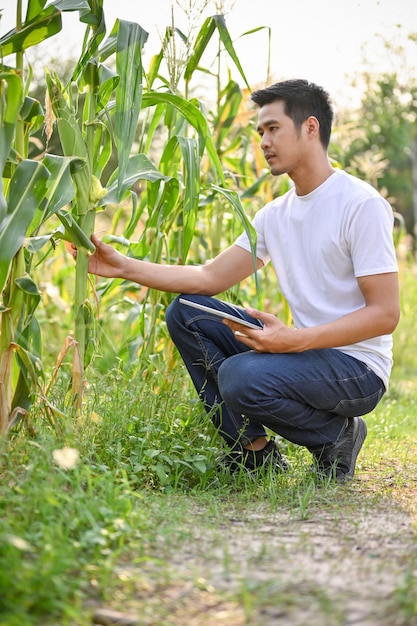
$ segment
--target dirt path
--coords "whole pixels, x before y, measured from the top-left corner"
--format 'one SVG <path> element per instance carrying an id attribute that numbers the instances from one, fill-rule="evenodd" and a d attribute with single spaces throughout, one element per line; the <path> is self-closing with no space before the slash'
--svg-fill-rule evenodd
<path id="1" fill-rule="evenodd" d="M 407 511 L 396 498 L 374 498 L 364 475 L 360 489 L 367 495 L 359 500 L 353 485 L 342 492 L 335 490 L 327 505 L 314 506 L 303 520 L 287 510 L 271 512 L 266 506 L 258 505 L 255 510 L 223 510 L 222 515 L 214 516 L 203 508 L 193 507 L 183 539 L 176 546 L 167 544 L 158 550 L 148 562 L 137 565 L 128 564 L 119 569 L 118 575 L 131 582 L 132 592 L 126 608 L 132 619 L 122 623 L 142 626 L 416 626 L 417 572 L 417 543 L 415 533 L 415 484 L 410 484 L 410 495 L 414 496 Z M 98 612 L 96 623 L 117 623 L 101 620 Z M 339 492 L 341 501 L 335 501 Z"/>

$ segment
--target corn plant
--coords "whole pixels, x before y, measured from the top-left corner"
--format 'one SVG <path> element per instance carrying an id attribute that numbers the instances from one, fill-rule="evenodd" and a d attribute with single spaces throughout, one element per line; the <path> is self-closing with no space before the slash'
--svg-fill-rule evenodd
<path id="1" fill-rule="evenodd" d="M 242 92 L 232 80 L 218 95 L 219 110 L 213 135 L 203 103 L 192 97 L 191 79 L 200 68 L 202 55 L 215 33 L 249 88 L 222 16 L 217 15 L 205 21 L 193 45 L 188 41 L 189 54 L 183 67 L 184 95 L 161 74 L 166 43 L 175 33 L 170 26 L 160 52 L 152 61 L 148 74 L 144 71 L 141 54 L 148 35 L 138 24 L 117 20 L 107 37 L 102 0 L 58 0 L 46 9 L 44 0 L 29 0 L 25 21 L 20 18 L 20 1 L 15 29 L 0 40 L 4 54 L 16 53 L 16 68 L 3 68 L 1 112 L 4 123 L 1 134 L 2 184 L 0 202 L 0 235 L 2 242 L 0 255 L 1 323 L 1 433 L 30 409 L 34 396 L 41 397 L 49 414 L 55 411 L 46 397 L 49 387 L 42 384 L 41 333 L 34 312 L 42 297 L 30 272 L 36 255 L 39 273 L 43 260 L 53 253 L 60 238 L 76 242 L 78 252 L 75 270 L 74 304 L 74 339 L 64 345 L 73 347 L 71 391 L 74 412 L 82 411 L 85 371 L 94 354 L 96 339 L 95 321 L 100 312 L 91 303 L 87 274 L 88 253 L 94 249 L 89 238 L 95 227 L 98 209 L 111 213 L 115 232 L 120 214 L 128 215 L 123 234 L 107 238 L 115 243 L 122 242 L 130 255 L 151 260 L 184 263 L 193 249 L 203 213 L 216 215 L 217 224 L 212 249 L 215 253 L 226 208 L 234 214 L 250 236 L 255 256 L 255 240 L 236 180 L 236 160 L 230 155 L 243 146 L 235 132 L 227 139 L 228 128 L 243 113 Z M 29 80 L 23 81 L 22 50 L 60 31 L 60 10 L 78 10 L 87 28 L 79 60 L 67 85 L 53 70 L 47 72 L 47 111 L 29 97 Z M 155 329 L 165 296 L 149 290 L 134 305 L 138 312 L 141 357 L 145 362 L 154 357 L 159 345 Z M 56 125 L 63 156 L 46 153 L 38 162 L 27 158 L 28 137 L 44 122 L 48 138 Z M 117 300 L 124 292 L 119 280 L 99 281 L 93 302 Z M 245 167 L 244 196 L 263 182 L 255 162 L 252 168 Z M 225 175 L 225 142 L 227 146 L 229 172 Z M 243 141 L 244 151 L 250 144 L 250 132 Z"/>
<path id="2" fill-rule="evenodd" d="M 65 176 L 69 162 L 52 173 L 45 162 L 34 161 L 27 158 L 28 139 L 32 130 L 38 127 L 42 113 L 40 104 L 28 96 L 28 86 L 23 77 L 23 50 L 58 32 L 61 27 L 60 11 L 52 6 L 43 11 L 44 3 L 29 2 L 25 22 L 21 18 L 21 0 L 17 5 L 17 28 L 0 39 L 0 48 L 3 55 L 16 54 L 16 64 L 13 68 L 2 63 L 0 72 L 0 163 L 2 174 L 0 187 L 0 434 L 7 432 L 11 425 L 28 411 L 42 373 L 40 357 L 40 332 L 34 314 L 40 298 L 36 285 L 29 275 L 30 253 L 25 243 L 26 235 L 32 224 L 51 209 L 52 204 L 57 208 L 73 193 L 71 179 Z"/>

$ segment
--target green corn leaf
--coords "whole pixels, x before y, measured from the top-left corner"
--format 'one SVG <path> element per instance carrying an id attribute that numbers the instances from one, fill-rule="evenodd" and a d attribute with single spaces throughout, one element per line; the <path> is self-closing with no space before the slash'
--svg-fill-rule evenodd
<path id="1" fill-rule="evenodd" d="M 131 188 L 137 180 L 142 179 L 150 181 L 154 181 L 167 178 L 155 166 L 146 155 L 142 154 L 132 155 L 128 161 L 124 177 L 122 181 L 122 186 L 120 191 L 118 190 L 119 172 L 116 170 L 109 180 L 108 187 L 108 194 L 103 200 L 103 204 L 113 204 L 119 202 L 119 198 L 123 197 L 124 192 Z"/>
<path id="2" fill-rule="evenodd" d="M 41 296 L 38 289 L 36 284 L 29 275 L 25 275 L 21 277 L 15 279 L 15 285 L 25 294 L 26 308 L 25 314 L 26 316 L 25 325 L 29 324 L 31 320 L 35 310 L 40 302 Z"/>
<path id="3" fill-rule="evenodd" d="M 165 109 L 165 105 L 162 103 L 155 107 L 153 114 L 148 116 L 151 120 L 147 120 L 147 124 L 143 124 L 143 135 L 141 139 L 143 143 L 144 147 L 143 152 L 149 153 L 154 137 L 155 133 L 158 133 L 159 125 L 162 117 L 163 117 Z"/>
<path id="4" fill-rule="evenodd" d="M 78 156 L 87 159 L 87 148 L 75 113 L 67 95 L 64 87 L 56 74 L 52 75 L 47 71 L 46 76 L 47 86 L 52 108 L 55 116 L 63 151 L 66 156 Z"/>
<path id="5" fill-rule="evenodd" d="M 83 52 L 75 67 L 71 78 L 71 82 L 76 82 L 85 71 L 88 64 L 97 57 L 100 44 L 105 36 L 106 31 L 103 7 L 103 0 L 97 0 L 94 4 L 94 11 L 91 10 L 90 1 L 88 4 L 88 9 L 80 12 L 80 21 L 89 25 L 84 39 Z M 88 33 L 92 30 L 92 36 L 88 38 Z"/>
<path id="6" fill-rule="evenodd" d="M 45 166 L 41 163 L 29 160 L 24 160 L 18 166 L 10 183 L 8 212 L 6 216 L 0 224 L 0 293 L 3 289 L 7 276 L 9 263 L 23 243 L 28 229 L 36 209 L 44 204 L 47 187 L 47 182 L 50 175 Z"/>
<path id="7" fill-rule="evenodd" d="M 64 226 L 66 237 L 80 248 L 85 248 L 88 252 L 94 253 L 95 249 L 94 245 L 79 225 L 73 215 L 63 210 L 59 210 L 55 213 Z"/>
<path id="8" fill-rule="evenodd" d="M 215 22 L 221 40 L 226 50 L 231 58 L 235 64 L 241 76 L 245 83 L 247 87 L 250 91 L 251 87 L 246 77 L 243 69 L 239 60 L 238 56 L 234 50 L 233 43 L 226 25 L 225 19 L 223 15 L 216 15 L 212 18 Z"/>
<path id="9" fill-rule="evenodd" d="M 186 66 L 184 74 L 184 78 L 187 83 L 191 80 L 192 75 L 199 65 L 201 58 L 209 43 L 215 31 L 216 25 L 215 21 L 212 17 L 208 17 L 204 22 L 198 34 L 194 43 L 194 47 L 192 56 L 189 59 Z"/>
<path id="10" fill-rule="evenodd" d="M 7 159 L 9 155 L 14 136 L 16 124 L 18 119 L 22 98 L 23 91 L 21 79 L 15 72 L 0 72 L 0 172 L 3 173 Z M 0 176 L 0 225 L 5 217 L 7 208 L 6 201 L 3 192 L 3 182 Z"/>
<path id="11" fill-rule="evenodd" d="M 85 215 L 89 208 L 89 198 L 91 183 L 91 178 L 87 146 L 80 127 L 74 110 L 70 103 L 64 88 L 61 82 L 57 76 L 46 73 L 46 80 L 52 107 L 57 121 L 57 126 L 62 147 L 65 156 L 70 157 L 79 157 L 79 166 L 73 173 L 73 178 L 76 188 L 76 203 L 78 216 Z"/>
<path id="12" fill-rule="evenodd" d="M 147 79 L 150 90 L 152 87 L 153 83 L 158 75 L 159 70 L 162 62 L 164 58 L 163 50 L 161 49 L 160 53 L 152 57 L 147 75 Z"/>
<path id="13" fill-rule="evenodd" d="M 225 139 L 230 137 L 231 132 L 235 123 L 236 117 L 239 113 L 240 107 L 242 100 L 242 93 L 238 84 L 231 80 L 222 94 L 222 100 L 223 104 L 219 107 L 218 114 L 214 124 L 216 131 L 216 145 L 218 149 L 223 148 L 225 143 Z M 237 140 L 241 141 L 241 136 L 238 134 Z"/>
<path id="14" fill-rule="evenodd" d="M 13 29 L 0 38 L 0 48 L 2 56 L 8 56 L 25 50 L 33 46 L 38 44 L 60 32 L 62 26 L 61 11 L 52 5 L 46 9 L 39 13 L 32 19 L 25 22 L 20 30 Z"/>
<path id="15" fill-rule="evenodd" d="M 51 175 L 48 181 L 47 192 L 48 203 L 45 218 L 46 219 L 63 207 L 71 202 L 74 197 L 75 190 L 71 174 L 78 166 L 83 167 L 86 161 L 77 157 L 65 157 L 49 154 L 47 154 L 42 161 L 49 171 Z"/>
<path id="16" fill-rule="evenodd" d="M 226 25 L 225 19 L 223 15 L 216 15 L 206 19 L 197 36 L 194 46 L 194 52 L 188 61 L 184 74 L 184 78 L 186 82 L 190 81 L 193 73 L 197 68 L 203 54 L 207 47 L 214 32 L 217 29 L 220 38 L 227 52 L 235 64 L 248 89 L 250 89 L 250 85 L 246 77 L 238 57 L 233 46 L 233 43 Z"/>
<path id="17" fill-rule="evenodd" d="M 94 137 L 94 154 L 92 162 L 93 170 L 93 174 L 100 180 L 104 169 L 108 163 L 112 155 L 112 138 L 110 133 L 104 124 L 98 123 L 95 130 Z"/>
<path id="18" fill-rule="evenodd" d="M 97 67 L 98 83 L 99 85 L 97 95 L 97 112 L 100 113 L 108 104 L 110 99 L 120 80 L 120 77 L 102 64 Z M 80 83 L 80 89 L 82 86 Z"/>
<path id="19" fill-rule="evenodd" d="M 57 8 L 63 12 L 80 11 L 90 11 L 90 5 L 88 0 L 53 0 L 52 4 Z"/>
<path id="20" fill-rule="evenodd" d="M 143 107 L 155 106 L 161 103 L 168 103 L 173 105 L 196 130 L 199 136 L 199 151 L 201 157 L 205 148 L 206 148 L 212 164 L 222 184 L 225 184 L 223 168 L 212 139 L 210 129 L 206 119 L 202 113 L 193 103 L 173 94 L 152 92 L 148 94 L 143 94 L 142 103 Z"/>
<path id="21" fill-rule="evenodd" d="M 177 138 L 181 151 L 184 165 L 183 169 L 185 186 L 183 207 L 184 223 L 184 231 L 182 257 L 186 258 L 193 238 L 197 219 L 200 185 L 200 163 L 198 146 L 198 142 L 194 138 L 179 137 Z"/>
<path id="22" fill-rule="evenodd" d="M 119 193 L 121 192 L 131 149 L 135 136 L 141 104 L 143 87 L 142 86 L 143 73 L 141 53 L 149 34 L 136 24 L 120 20 L 118 30 L 116 57 L 116 69 L 120 79 L 116 88 L 115 137 L 119 167 Z"/>
<path id="23" fill-rule="evenodd" d="M 84 160 L 80 159 L 47 154 L 42 161 L 42 162 L 51 174 L 47 183 L 46 204 L 43 211 L 37 211 L 27 232 L 32 236 L 36 234 L 39 227 L 59 209 L 63 208 L 73 200 L 75 193 L 75 189 L 71 175 L 71 172 L 79 166 L 84 164 Z"/>
<path id="24" fill-rule="evenodd" d="M 258 279 L 256 270 L 257 264 L 256 249 L 257 239 L 256 232 L 245 212 L 239 196 L 237 192 L 225 189 L 212 184 L 210 188 L 224 196 L 228 200 L 239 217 L 250 242 L 254 268 L 256 287 L 258 284 Z"/>
<path id="25" fill-rule="evenodd" d="M 178 147 L 182 156 L 184 185 L 183 208 L 183 244 L 182 257 L 186 258 L 194 235 L 194 231 L 197 218 L 200 187 L 200 159 L 197 139 L 178 136 L 179 137 L 172 137 L 166 146 L 160 162 L 161 169 L 165 169 L 168 174 L 172 169 L 174 174 L 177 172 L 179 160 Z"/>

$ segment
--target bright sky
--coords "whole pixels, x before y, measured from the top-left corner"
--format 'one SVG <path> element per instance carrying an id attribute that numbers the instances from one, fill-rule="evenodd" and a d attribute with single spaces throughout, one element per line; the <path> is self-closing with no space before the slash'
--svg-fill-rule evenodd
<path id="1" fill-rule="evenodd" d="M 272 41 L 271 65 L 272 81 L 295 77 L 306 78 L 320 84 L 328 90 L 334 100 L 347 105 L 356 101 L 357 96 L 351 87 L 352 79 L 360 73 L 366 58 L 365 68 L 377 71 L 394 71 L 393 56 L 384 49 L 383 39 L 409 49 L 407 69 L 417 75 L 417 44 L 409 44 L 406 37 L 411 33 L 417 33 L 417 0 L 284 0 L 208 0 L 208 6 L 197 21 L 200 27 L 205 16 L 216 14 L 216 5 L 223 4 L 226 11 L 226 22 L 240 60 L 251 85 L 263 84 L 266 79 L 268 40 L 267 29 L 241 38 L 242 34 L 257 27 L 266 26 L 270 28 Z M 171 8 L 174 4 L 175 24 L 187 33 L 187 21 L 182 7 L 194 4 L 201 7 L 203 0 L 104 0 L 107 31 L 111 29 L 116 18 L 137 22 L 150 34 L 145 50 L 145 60 L 160 50 L 160 37 L 171 20 Z M 63 15 L 64 32 L 60 39 L 64 55 L 66 46 L 75 57 L 84 29 L 79 27 L 78 13 Z M 0 0 L 0 8 L 5 6 L 0 24 L 1 35 L 13 27 L 15 22 L 16 0 Z M 208 66 L 214 59 L 209 55 L 203 58 L 203 65 Z M 233 77 L 237 80 L 239 75 L 234 72 Z"/>

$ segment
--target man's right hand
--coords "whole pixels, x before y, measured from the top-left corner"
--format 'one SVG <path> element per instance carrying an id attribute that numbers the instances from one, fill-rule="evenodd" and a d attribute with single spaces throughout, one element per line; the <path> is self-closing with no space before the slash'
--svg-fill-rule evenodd
<path id="1" fill-rule="evenodd" d="M 120 253 L 111 246 L 103 242 L 93 233 L 91 240 L 95 247 L 95 252 L 88 257 L 88 269 L 89 273 L 108 278 L 123 278 L 126 261 L 127 260 L 126 256 Z M 72 243 L 72 253 L 75 260 L 77 256 L 77 247 Z"/>

